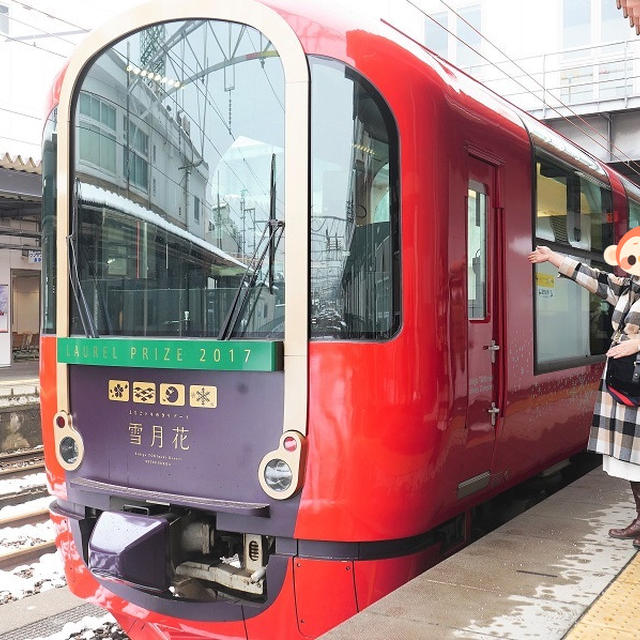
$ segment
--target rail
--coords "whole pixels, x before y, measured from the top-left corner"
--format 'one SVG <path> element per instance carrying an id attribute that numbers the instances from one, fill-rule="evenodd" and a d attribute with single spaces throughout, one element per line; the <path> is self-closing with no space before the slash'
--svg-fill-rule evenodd
<path id="1" fill-rule="evenodd" d="M 16 477 L 20 475 L 44 468 L 44 460 L 42 447 L 4 454 L 0 455 L 0 478 L 5 479 Z"/>
<path id="2" fill-rule="evenodd" d="M 13 506 L 21 504 L 30 500 L 47 496 L 48 492 L 46 486 L 42 485 L 22 489 L 16 492 L 3 495 L 0 495 L 0 508 L 7 506 Z"/>

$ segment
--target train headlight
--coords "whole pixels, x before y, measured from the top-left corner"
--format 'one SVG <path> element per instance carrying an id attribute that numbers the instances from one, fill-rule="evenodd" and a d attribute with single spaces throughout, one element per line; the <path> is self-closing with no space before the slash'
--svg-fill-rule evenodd
<path id="1" fill-rule="evenodd" d="M 59 454 L 66 464 L 73 465 L 78 460 L 80 453 L 78 445 L 75 439 L 69 436 L 64 436 L 59 443 Z"/>
<path id="2" fill-rule="evenodd" d="M 268 487 L 274 491 L 281 492 L 287 491 L 290 487 L 293 481 L 293 472 L 290 466 L 282 459 L 276 458 L 269 461 L 266 465 L 264 471 L 264 480 Z"/>
<path id="3" fill-rule="evenodd" d="M 278 448 L 266 454 L 263 458 L 258 469 L 258 480 L 264 492 L 274 500 L 284 500 L 291 497 L 301 488 L 303 481 L 306 456 L 306 439 L 299 432 L 291 430 L 281 434 Z"/>
<path id="4" fill-rule="evenodd" d="M 73 426 L 71 415 L 64 411 L 60 411 L 55 414 L 53 422 L 54 430 L 55 451 L 57 460 L 64 470 L 71 471 L 75 470 L 81 465 L 84 455 L 84 446 L 82 436 Z"/>

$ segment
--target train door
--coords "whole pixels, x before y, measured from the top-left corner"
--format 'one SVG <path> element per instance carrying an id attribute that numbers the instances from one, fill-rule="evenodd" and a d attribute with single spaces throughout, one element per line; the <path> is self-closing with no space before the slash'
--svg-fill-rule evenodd
<path id="1" fill-rule="evenodd" d="M 468 398 L 466 428 L 466 444 L 457 496 L 462 498 L 484 488 L 489 484 L 492 459 L 496 435 L 496 426 L 500 411 L 498 398 L 501 346 L 499 342 L 498 314 L 500 293 L 498 285 L 499 246 L 497 242 L 496 199 L 497 168 L 474 157 L 469 157 L 468 189 L 466 198 L 467 244 L 468 358 Z"/>

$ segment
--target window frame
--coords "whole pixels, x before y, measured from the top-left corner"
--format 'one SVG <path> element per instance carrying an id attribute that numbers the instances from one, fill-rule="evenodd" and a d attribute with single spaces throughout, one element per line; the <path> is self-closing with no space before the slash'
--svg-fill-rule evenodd
<path id="1" fill-rule="evenodd" d="M 623 186 L 627 208 L 627 228 L 631 229 L 631 205 L 632 201 L 640 210 L 640 187 L 639 187 L 625 177 L 621 176 L 620 178 Z M 640 215 L 638 221 L 638 226 L 640 226 Z"/>
<path id="2" fill-rule="evenodd" d="M 613 197 L 613 188 L 607 174 L 597 161 L 580 149 L 576 149 L 577 162 L 569 162 L 566 157 L 567 143 L 562 145 L 557 153 L 553 153 L 553 139 L 556 135 L 561 140 L 565 140 L 554 133 L 543 140 L 534 135 L 526 122 L 525 124 L 530 137 L 532 198 L 531 233 L 533 248 L 537 243 L 537 212 L 538 194 L 537 161 L 542 157 L 570 170 L 586 174 L 607 188 Z M 538 299 L 536 293 L 536 266 L 532 270 L 533 358 L 534 375 L 560 371 L 605 362 L 606 354 L 595 354 L 567 357 L 549 362 L 538 362 Z M 545 241 L 545 246 L 592 266 L 593 258 L 593 251 L 567 245 L 554 241 Z M 603 258 L 602 263 L 598 262 L 596 268 L 608 268 Z M 586 164 L 579 160 L 589 160 Z M 589 297 L 596 295 L 588 292 Z M 567 278 L 560 274 L 559 278 Z M 537 144 L 539 139 L 543 144 Z M 579 287 L 578 283 L 572 283 Z"/>
<path id="3" fill-rule="evenodd" d="M 467 277 L 466 287 L 467 293 L 467 317 L 469 322 L 476 324 L 486 324 L 493 321 L 492 304 L 490 289 L 489 284 L 491 275 L 490 272 L 489 249 L 489 221 L 490 201 L 485 184 L 474 179 L 469 179 L 467 187 L 468 191 L 474 191 L 478 196 L 484 196 L 484 255 L 483 310 L 483 316 L 472 316 L 469 309 L 469 304 L 471 301 L 469 298 L 469 278 L 468 271 L 470 264 L 471 257 L 469 253 L 470 244 L 469 213 L 468 205 L 469 197 L 468 192 L 466 199 L 467 203 L 466 222 L 466 244 L 465 248 Z"/>
<path id="4" fill-rule="evenodd" d="M 308 336 L 309 342 L 322 343 L 385 343 L 395 339 L 403 327 L 402 265 L 401 234 L 402 230 L 400 129 L 395 115 L 389 103 L 380 89 L 363 73 L 347 63 L 329 56 L 308 54 L 307 59 L 311 70 L 314 62 L 334 68 L 339 67 L 354 83 L 358 81 L 385 108 L 380 111 L 389 135 L 389 215 L 391 246 L 391 312 L 392 320 L 387 336 L 383 337 L 340 338 L 319 336 L 313 336 L 311 322 L 312 266 L 311 251 L 309 255 L 309 276 L 308 280 L 309 302 L 309 329 Z M 309 169 L 310 185 L 313 185 L 313 100 L 310 98 L 309 139 Z M 310 207 L 312 207 L 313 187 L 311 186 L 309 199 Z M 311 226 L 310 224 L 308 241 L 311 242 Z M 313 92 L 313 78 L 311 72 L 311 92 Z M 310 210 L 310 221 L 312 216 Z"/>

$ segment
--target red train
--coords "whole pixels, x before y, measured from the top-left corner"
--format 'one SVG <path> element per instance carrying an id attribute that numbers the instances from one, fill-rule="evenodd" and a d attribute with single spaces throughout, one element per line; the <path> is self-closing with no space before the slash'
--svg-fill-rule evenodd
<path id="1" fill-rule="evenodd" d="M 427 568 L 467 539 L 472 507 L 585 448 L 594 390 L 608 343 L 608 311 L 595 298 L 541 266 L 533 273 L 525 257 L 536 242 L 601 265 L 603 249 L 639 219 L 640 191 L 618 174 L 439 59 L 396 27 L 372 15 L 330 13 L 310 3 L 154 1 L 99 28 L 79 47 L 53 89 L 44 137 L 42 423 L 54 521 L 71 591 L 109 609 L 132 639 L 211 638 L 279 639 L 315 638 Z"/>

